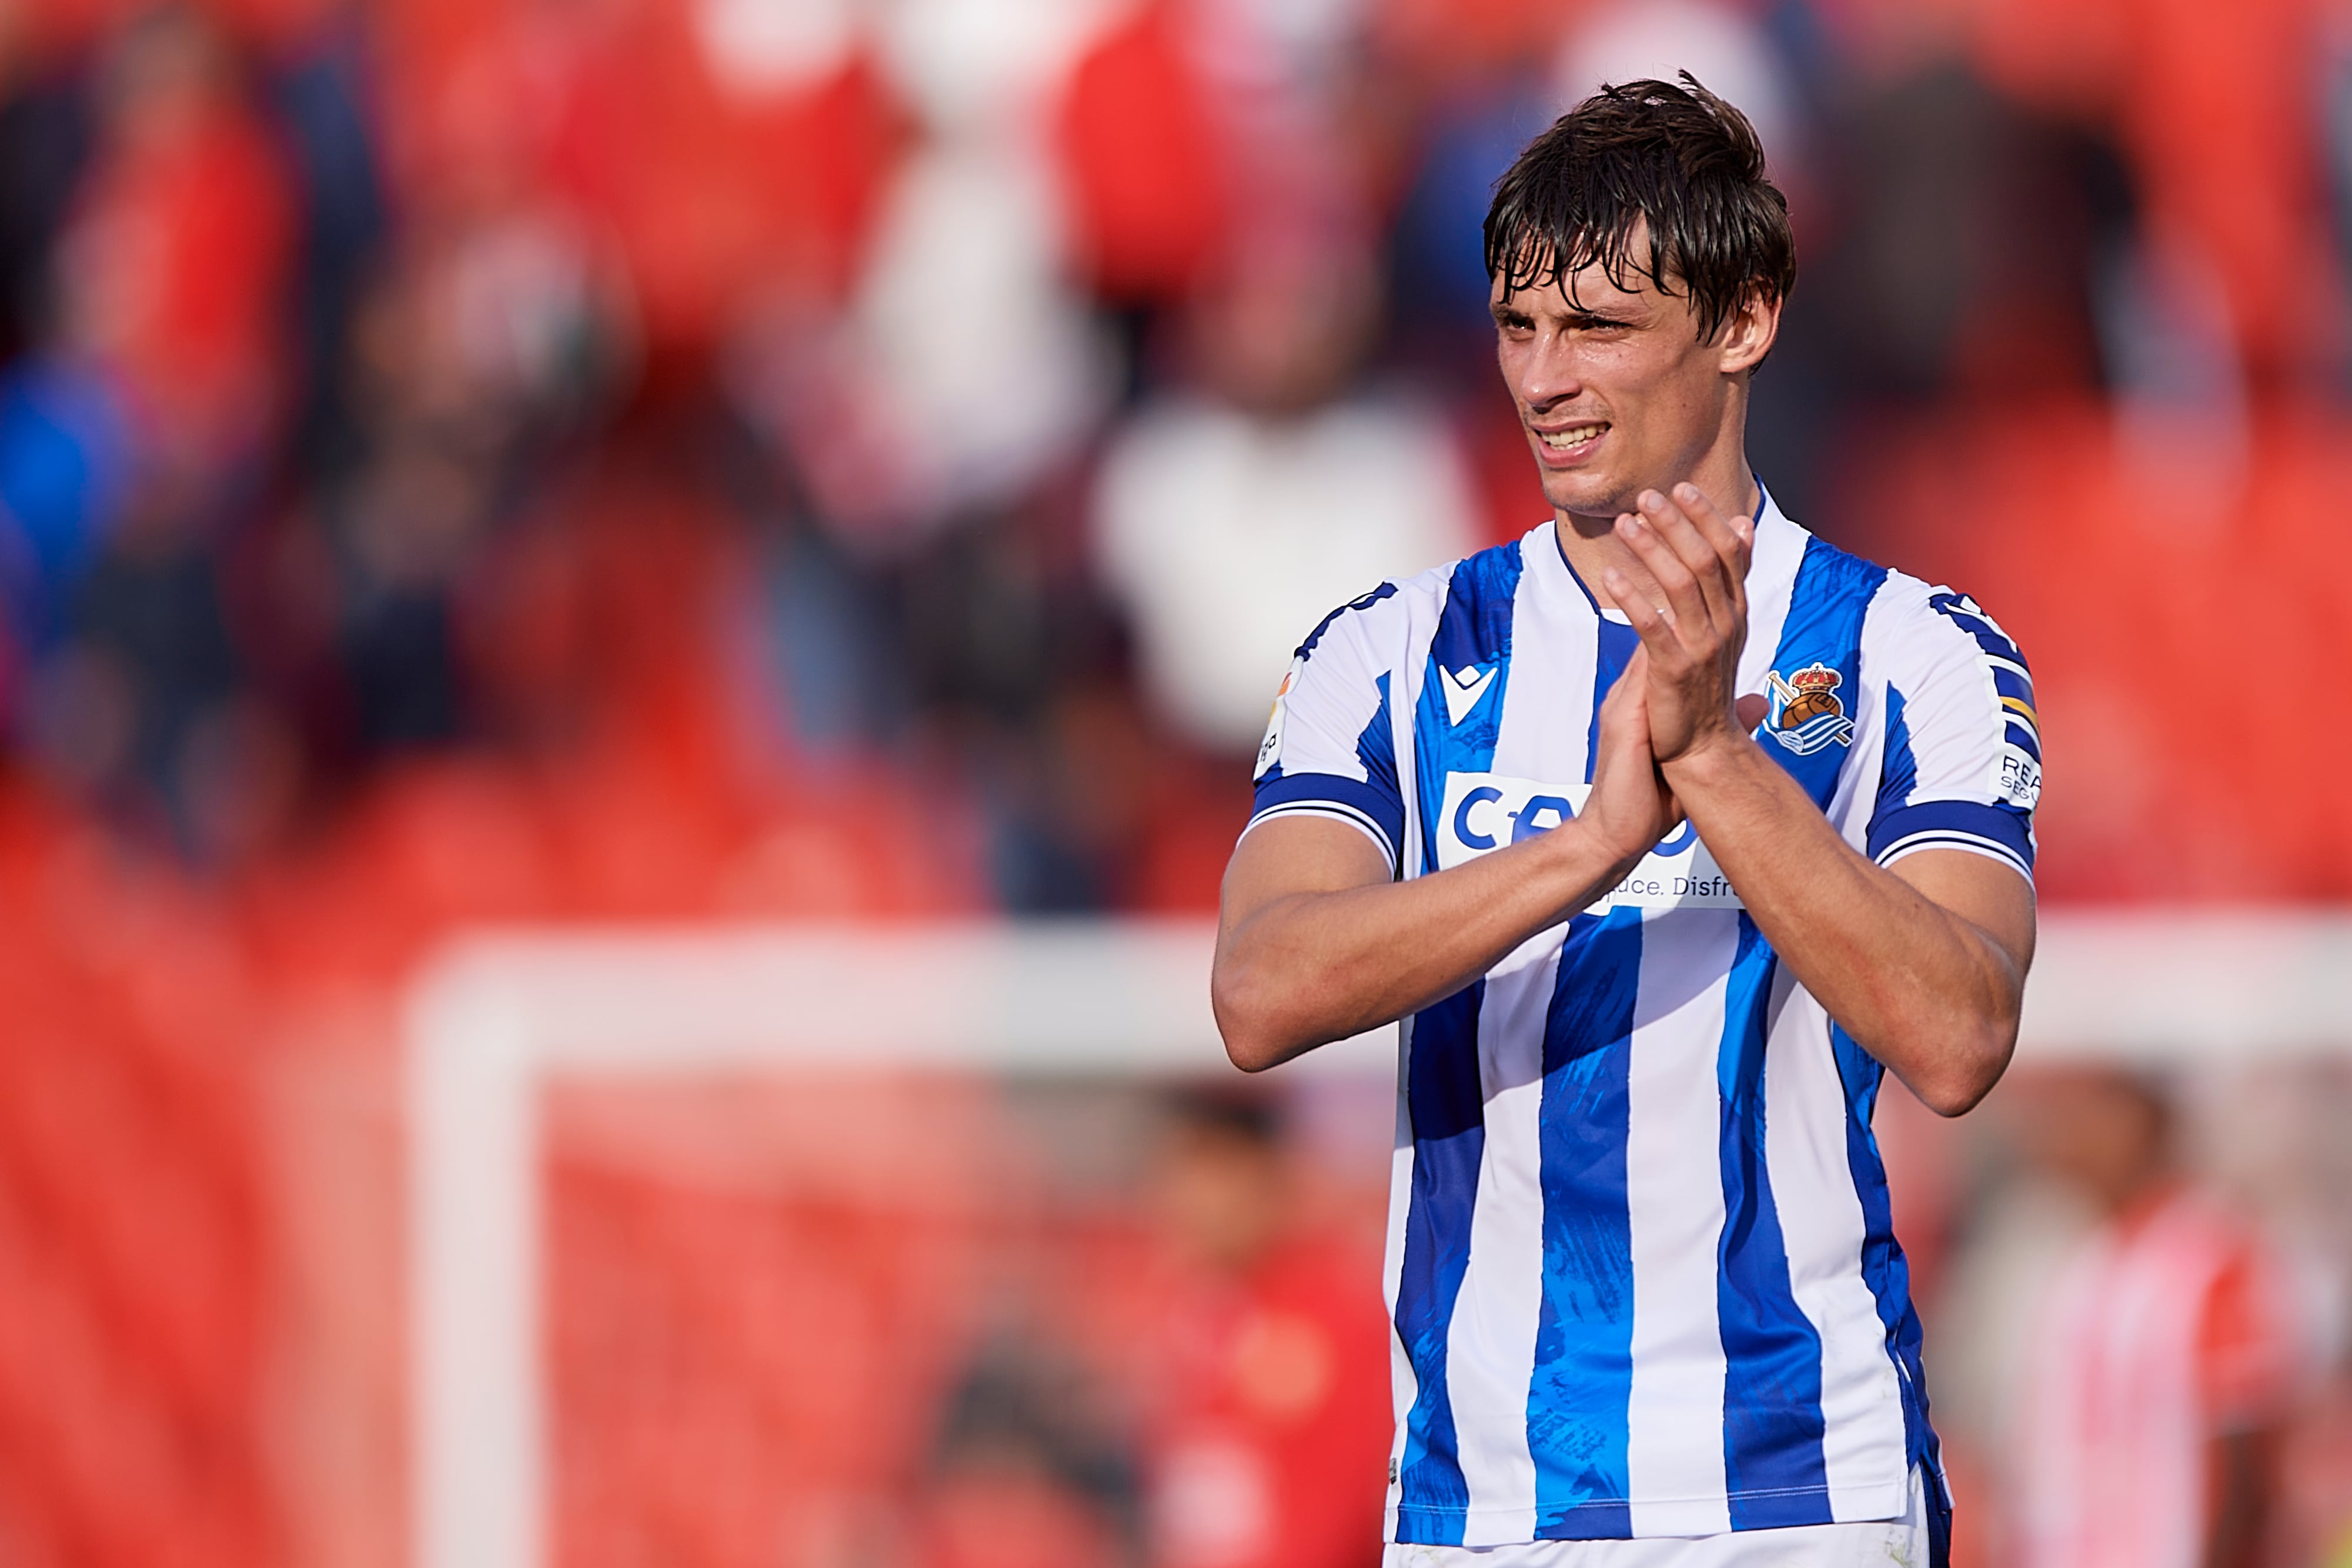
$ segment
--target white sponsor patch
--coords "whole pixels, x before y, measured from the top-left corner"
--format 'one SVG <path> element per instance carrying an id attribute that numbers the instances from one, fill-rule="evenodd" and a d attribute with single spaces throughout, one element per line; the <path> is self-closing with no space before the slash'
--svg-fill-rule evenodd
<path id="1" fill-rule="evenodd" d="M 2000 800 L 2030 811 L 2037 807 L 2041 785 L 2041 766 L 2022 747 L 2004 743 L 1998 762 L 1997 789 Z"/>
<path id="2" fill-rule="evenodd" d="M 1496 774 L 1449 773 L 1441 817 L 1429 830 L 1435 834 L 1440 870 L 1464 864 L 1479 855 L 1557 827 L 1572 818 L 1590 794 L 1589 784 L 1555 785 Z M 1587 913 L 1602 914 L 1613 907 L 1673 908 L 1745 908 L 1690 823 L 1683 823 L 1615 886 L 1589 906 Z"/>

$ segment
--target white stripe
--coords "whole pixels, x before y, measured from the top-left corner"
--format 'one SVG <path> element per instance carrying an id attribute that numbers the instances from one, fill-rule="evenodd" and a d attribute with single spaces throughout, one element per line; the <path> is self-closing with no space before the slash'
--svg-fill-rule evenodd
<path id="1" fill-rule="evenodd" d="M 1726 1215 L 1720 1177 L 1721 1101 L 1717 1069 L 1728 974 L 1737 948 L 1738 914 L 1727 910 L 1680 908 L 1645 911 L 1628 1087 L 1627 1197 L 1633 1282 L 1633 1313 L 1627 1463 L 1632 1532 L 1635 1537 L 1703 1535 L 1729 1530 L 1723 1445 L 1712 1437 L 1722 1427 L 1726 1365 L 1717 1315 L 1717 1249 Z"/>
<path id="2" fill-rule="evenodd" d="M 1399 1477 L 1408 1433 L 1408 1417 L 1418 1393 L 1417 1379 L 1409 1355 L 1394 1323 L 1400 1292 L 1415 1154 L 1408 1096 L 1413 1019 L 1409 1015 L 1400 1022 L 1394 1134 L 1383 1270 L 1383 1297 L 1389 1312 L 1393 1432 L 1385 1512 L 1385 1539 L 1394 1540 L 1401 1493 Z"/>
<path id="3" fill-rule="evenodd" d="M 1448 1339 L 1447 1380 L 1469 1510 L 1464 1544 L 1473 1546 L 1524 1542 L 1534 1535 L 1536 1473 L 1528 1441 L 1528 1408 L 1542 1294 L 1543 1232 L 1539 1117 L 1543 1078 L 1545 1019 L 1558 971 L 1559 949 L 1556 943 L 1533 961 L 1487 978 L 1478 1019 L 1477 1042 L 1486 1140 L 1473 1213 L 1468 1260 Z"/>
<path id="4" fill-rule="evenodd" d="M 1876 862 L 1882 866 L 1891 866 L 1898 861 L 1922 850 L 1943 849 L 1976 854 L 2000 862 L 2016 871 L 2031 883 L 2033 879 L 2032 869 L 2011 851 L 1993 841 L 1963 835 L 1949 830 L 1937 830 L 1902 837 L 1881 852 Z"/>
<path id="5" fill-rule="evenodd" d="M 1513 626 L 1513 653 L 1493 771 L 1561 785 L 1587 781 L 1588 726 L 1581 721 L 1593 684 L 1598 651 L 1598 617 L 1560 554 L 1552 525 L 1545 524 L 1522 539 L 1523 582 Z M 1572 714 L 1580 722 L 1562 722 Z"/>
<path id="6" fill-rule="evenodd" d="M 1767 674 L 1775 656 L 1790 606 L 1796 577 L 1811 535 L 1780 513 L 1769 500 L 1758 520 L 1754 549 L 1746 586 L 1748 599 L 1748 632 L 1738 674 L 1738 692 L 1747 695 L 1763 694 L 1767 688 Z"/>
<path id="7" fill-rule="evenodd" d="M 1905 1506 L 1908 1470 L 1900 1383 L 1877 1306 L 1861 1267 L 1866 1226 L 1846 1146 L 1847 1103 L 1831 1046 L 1827 1014 L 1782 966 L 1776 974 L 1765 1058 L 1764 1117 L 1766 1167 L 1790 1264 L 1791 1295 L 1821 1337 L 1824 1468 L 1832 1520 L 1843 1522 L 1897 1517 Z"/>

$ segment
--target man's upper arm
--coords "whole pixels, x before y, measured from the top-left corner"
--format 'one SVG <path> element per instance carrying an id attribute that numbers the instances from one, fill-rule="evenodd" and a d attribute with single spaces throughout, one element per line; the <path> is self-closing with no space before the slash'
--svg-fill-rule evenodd
<path id="1" fill-rule="evenodd" d="M 1333 612 L 1302 642 L 1282 683 L 1255 761 L 1254 811 L 1244 838 L 1277 817 L 1312 817 L 1351 825 L 1380 849 L 1391 877 L 1399 873 L 1406 812 L 1398 777 L 1391 706 L 1395 672 L 1377 644 L 1402 611 L 1394 584 L 1385 584 Z"/>
<path id="2" fill-rule="evenodd" d="M 1918 591 L 1900 621 L 1885 629 L 1886 672 L 1881 782 L 1865 837 L 1867 854 L 1928 898 L 1980 928 L 2010 956 L 2021 977 L 2032 954 L 2034 933 L 2034 811 L 2040 790 L 2041 739 L 2031 673 L 2016 643 L 1985 611 L 1966 596 L 1940 588 Z"/>
<path id="3" fill-rule="evenodd" d="M 1330 893 L 1391 882 L 1391 871 L 1383 854 L 1371 839 L 1345 822 L 1302 815 L 1266 821 L 1242 838 L 1229 862 L 1221 894 L 1221 925 L 1229 929 L 1243 923 L 1270 903 L 1296 894 Z"/>
<path id="4" fill-rule="evenodd" d="M 1223 901 L 1228 925 L 1273 898 L 1294 893 L 1331 891 L 1393 879 L 1401 873 L 1406 811 L 1398 777 L 1391 705 L 1395 671 L 1381 647 L 1402 609 L 1394 584 L 1386 584 L 1331 612 L 1303 642 L 1283 680 L 1256 761 L 1254 811 L 1229 865 Z"/>

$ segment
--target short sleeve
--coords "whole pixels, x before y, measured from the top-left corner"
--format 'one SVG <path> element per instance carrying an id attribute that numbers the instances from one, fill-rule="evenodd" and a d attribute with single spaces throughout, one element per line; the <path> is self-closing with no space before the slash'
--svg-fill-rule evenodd
<path id="1" fill-rule="evenodd" d="M 2001 861 L 2032 881 L 2035 852 L 2033 816 L 2041 784 L 2041 741 L 2031 673 L 2015 642 L 1969 596 L 1904 580 L 1905 590 L 1873 608 L 1874 625 L 1865 627 L 1865 653 L 1876 653 L 1885 676 L 1881 782 L 1867 830 L 1866 852 L 1875 862 L 1887 866 L 1925 849 L 1953 849 Z"/>
<path id="2" fill-rule="evenodd" d="M 1380 847 L 1394 876 L 1401 862 L 1404 808 L 1398 779 L 1391 710 L 1393 668 L 1376 650 L 1377 632 L 1395 610 L 1396 585 L 1384 585 L 1331 612 L 1300 644 L 1281 685 L 1256 758 L 1255 807 L 1245 832 L 1278 816 L 1310 815 L 1345 822 L 1362 831 Z"/>

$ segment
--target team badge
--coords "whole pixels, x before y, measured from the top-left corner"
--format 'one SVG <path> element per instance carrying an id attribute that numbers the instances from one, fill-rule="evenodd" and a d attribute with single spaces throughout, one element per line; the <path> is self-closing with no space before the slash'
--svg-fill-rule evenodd
<path id="1" fill-rule="evenodd" d="M 1842 684 L 1841 674 L 1818 662 L 1785 679 L 1776 671 L 1769 673 L 1770 709 L 1763 729 L 1772 739 L 1796 755 L 1808 756 L 1833 744 L 1851 746 L 1853 727 L 1835 692 Z"/>

